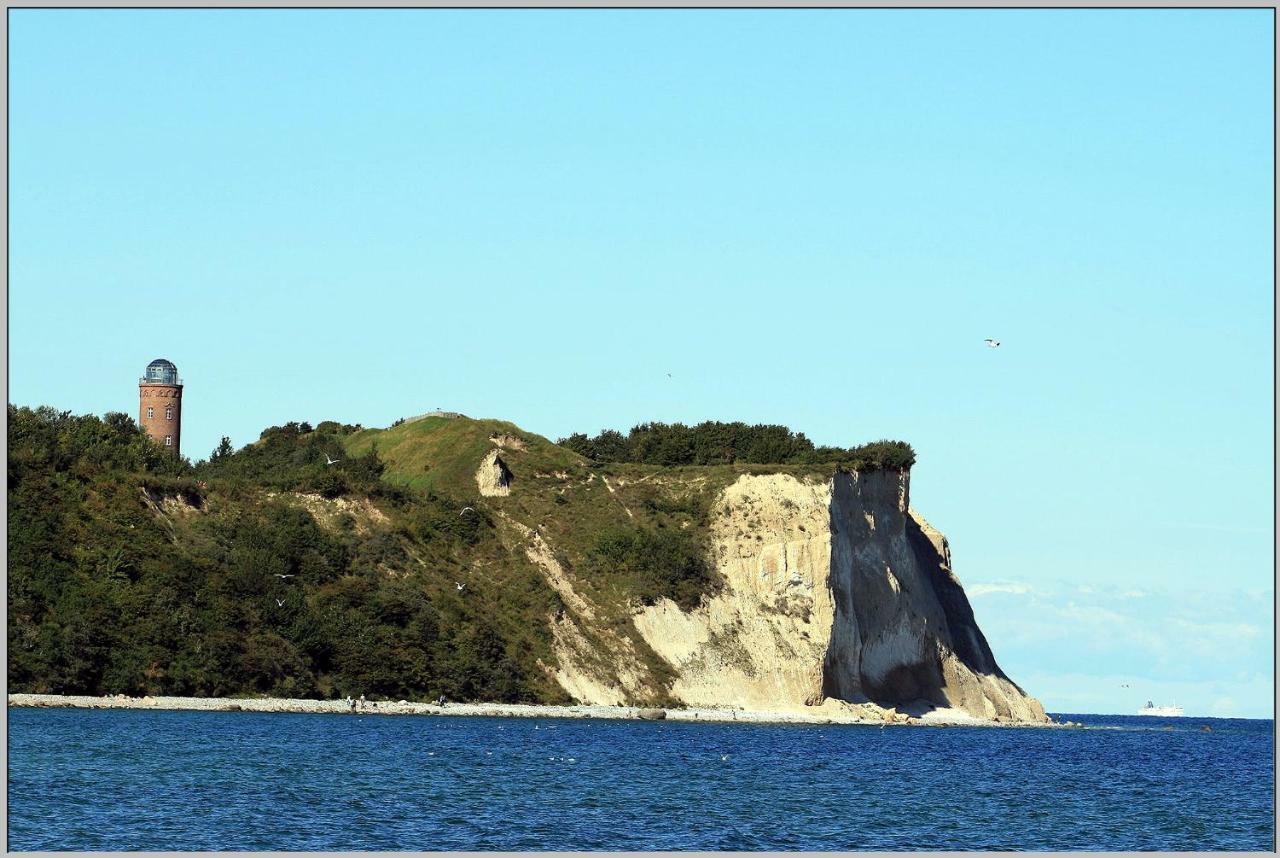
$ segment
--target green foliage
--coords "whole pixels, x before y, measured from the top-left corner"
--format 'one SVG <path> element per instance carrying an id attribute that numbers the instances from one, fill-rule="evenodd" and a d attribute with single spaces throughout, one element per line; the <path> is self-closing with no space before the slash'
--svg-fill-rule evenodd
<path id="1" fill-rule="evenodd" d="M 322 421 L 315 427 L 315 431 L 321 434 L 327 434 L 347 436 L 357 433 L 364 428 L 358 424 L 343 424 L 336 421 Z"/>
<path id="2" fill-rule="evenodd" d="M 257 444 L 232 452 L 228 441 L 197 469 L 160 451 L 126 416 L 74 417 L 62 411 L 9 407 L 9 686 L 12 691 L 89 694 L 271 695 L 305 697 L 354 696 L 560 702 L 563 697 L 537 662 L 550 660 L 546 621 L 554 596 L 535 570 L 505 554 L 489 513 L 469 500 L 386 487 L 376 450 L 348 458 L 338 439 L 358 426 L 292 424 L 267 430 Z M 346 506 L 328 519 L 297 491 L 344 497 L 379 506 L 378 519 L 357 519 Z M 498 570 L 502 580 L 488 582 L 470 574 L 475 566 Z M 466 599 L 453 585 L 468 580 Z M 326 466 L 324 452 L 343 462 Z"/>
<path id="3" fill-rule="evenodd" d="M 357 458 L 345 456 L 343 444 L 346 436 L 358 431 L 357 427 L 326 420 L 313 429 L 310 424 L 293 422 L 263 430 L 259 441 L 234 452 L 226 436 L 209 459 L 196 467 L 195 472 L 201 479 L 221 481 L 235 485 L 249 484 L 285 491 L 313 492 L 331 498 L 352 494 L 368 494 L 378 491 L 385 466 L 373 448 Z"/>
<path id="4" fill-rule="evenodd" d="M 915 463 L 915 453 L 911 446 L 905 442 L 884 439 L 846 450 L 847 455 L 838 457 L 842 464 L 849 469 L 858 471 L 877 470 L 909 470 Z"/>
<path id="5" fill-rule="evenodd" d="M 909 469 L 915 462 L 914 452 L 908 443 L 897 441 L 879 441 L 853 448 L 817 447 L 802 433 L 795 433 L 781 425 L 749 425 L 739 422 L 707 421 L 691 427 L 680 424 L 647 423 L 633 427 L 627 436 L 608 429 L 593 438 L 577 432 L 557 443 L 593 461 L 642 463 L 662 466 L 752 464 L 837 464 L 857 470 Z"/>
<path id="6" fill-rule="evenodd" d="M 418 498 L 404 509 L 403 519 L 406 532 L 419 542 L 448 541 L 464 546 L 474 546 L 484 538 L 492 538 L 494 529 L 492 518 L 486 512 L 478 511 L 472 506 L 428 492 Z"/>
<path id="7" fill-rule="evenodd" d="M 218 446 L 212 452 L 209 461 L 212 463 L 217 463 L 230 456 L 234 451 L 229 436 L 223 436 Z"/>
<path id="8" fill-rule="evenodd" d="M 617 528 L 602 533 L 588 556 L 588 574 L 622 575 L 627 581 L 629 590 L 644 604 L 653 604 L 660 597 L 670 598 L 687 611 L 696 607 L 704 595 L 712 593 L 718 583 L 699 540 L 688 530 L 665 528 Z"/>
<path id="9" fill-rule="evenodd" d="M 73 416 L 69 411 L 61 411 L 45 406 L 34 409 L 8 404 L 9 482 L 11 486 L 26 473 L 50 470 L 65 472 L 77 479 L 86 480 L 104 472 L 123 469 L 139 472 L 175 475 L 190 474 L 192 466 L 184 459 L 173 456 L 149 438 L 127 414 L 112 412 L 99 419 L 96 415 Z"/>
<path id="10" fill-rule="evenodd" d="M 582 465 L 580 457 L 508 422 L 434 416 L 406 421 L 387 429 L 366 429 L 342 440 L 349 456 L 360 456 L 375 448 L 387 466 L 383 481 L 410 488 L 459 495 L 475 491 L 475 474 L 478 464 L 495 446 L 494 439 L 506 435 L 520 439 L 520 446 L 503 449 L 502 457 L 518 475 L 579 470 Z"/>

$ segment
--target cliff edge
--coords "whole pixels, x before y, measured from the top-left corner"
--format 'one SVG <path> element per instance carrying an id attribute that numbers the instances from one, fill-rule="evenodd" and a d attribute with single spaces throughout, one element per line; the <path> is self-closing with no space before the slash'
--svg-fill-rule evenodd
<path id="1" fill-rule="evenodd" d="M 881 471 L 866 474 L 839 472 L 826 484 L 806 482 L 789 475 L 743 476 L 723 491 L 713 510 L 713 554 L 726 583 L 722 591 L 688 613 L 667 599 L 638 613 L 634 622 L 648 644 L 676 669 L 672 694 L 688 706 L 730 705 L 750 709 L 815 706 L 834 701 L 917 713 L 948 708 L 982 719 L 1017 722 L 1048 721 L 1041 704 L 1027 695 L 1000 670 L 952 570 L 947 540 L 909 507 L 909 472 Z"/>

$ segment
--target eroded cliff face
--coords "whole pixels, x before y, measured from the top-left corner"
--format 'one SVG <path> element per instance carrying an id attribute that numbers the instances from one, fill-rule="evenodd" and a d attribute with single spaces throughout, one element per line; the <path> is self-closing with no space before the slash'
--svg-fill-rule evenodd
<path id="1" fill-rule="evenodd" d="M 831 539 L 829 520 L 830 486 L 803 483 L 791 477 L 743 477 L 726 489 L 716 504 L 711 532 L 716 563 L 727 584 L 723 590 L 690 614 L 682 611 L 671 601 L 663 600 L 639 613 L 633 620 L 649 647 L 677 669 L 672 695 L 691 706 L 736 705 L 750 710 L 819 704 L 822 700 L 823 664 L 833 622 L 834 607 L 828 582 Z"/>
<path id="2" fill-rule="evenodd" d="M 723 591 L 690 613 L 665 600 L 638 613 L 633 622 L 647 644 L 676 670 L 671 694 L 687 705 L 780 710 L 817 706 L 865 707 L 868 712 L 895 707 L 910 711 L 953 709 L 978 718 L 1014 721 L 1047 721 L 1042 706 L 1011 682 L 998 667 L 952 568 L 947 540 L 909 507 L 909 474 L 885 471 L 865 474 L 839 473 L 826 483 L 806 483 L 787 475 L 743 476 L 725 490 L 715 505 L 712 532 L 714 558 L 727 583 Z"/>
<path id="3" fill-rule="evenodd" d="M 823 671 L 825 695 L 846 700 L 868 699 L 889 706 L 922 703 L 958 709 L 977 717 L 1021 721 L 1046 721 L 1042 706 L 1009 681 L 997 665 L 950 564 L 950 553 L 945 538 L 909 507 L 909 475 L 886 471 L 867 474 L 835 474 L 831 506 L 832 550 L 829 582 L 835 605 L 835 617 Z"/>

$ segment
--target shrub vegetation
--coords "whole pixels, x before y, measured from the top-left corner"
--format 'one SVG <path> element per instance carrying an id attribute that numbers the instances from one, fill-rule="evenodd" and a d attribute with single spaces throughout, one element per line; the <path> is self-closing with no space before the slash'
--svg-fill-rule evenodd
<path id="1" fill-rule="evenodd" d="M 608 429 L 593 437 L 578 432 L 556 442 L 595 462 L 625 462 L 667 466 L 690 465 L 774 464 L 834 464 L 855 470 L 908 469 L 915 463 L 915 454 L 910 445 L 900 441 L 883 440 L 849 448 L 816 446 L 802 433 L 793 432 L 785 426 L 708 421 L 696 425 L 647 423 L 634 426 L 627 435 Z"/>
<path id="2" fill-rule="evenodd" d="M 9 406 L 9 691 L 209 696 L 265 694 L 307 697 L 369 696 L 391 698 L 562 702 L 563 697 L 536 662 L 550 658 L 545 619 L 555 598 L 534 570 L 504 553 L 487 513 L 457 514 L 475 499 L 411 492 L 383 485 L 376 450 L 348 459 L 338 439 L 356 427 L 292 424 L 267 430 L 260 441 L 236 452 L 226 442 L 196 467 L 158 448 L 127 415 L 88 416 Z M 349 514 L 332 527 L 322 526 L 294 492 L 377 502 L 386 526 L 362 534 Z M 468 571 L 483 562 L 501 572 L 501 580 L 483 581 Z M 469 582 L 465 599 L 454 586 L 456 579 Z M 343 462 L 326 466 L 324 452 Z"/>

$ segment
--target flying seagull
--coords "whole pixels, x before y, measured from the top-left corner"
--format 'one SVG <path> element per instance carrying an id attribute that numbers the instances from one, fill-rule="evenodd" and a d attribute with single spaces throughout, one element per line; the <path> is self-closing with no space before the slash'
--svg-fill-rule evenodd
<path id="1" fill-rule="evenodd" d="M 330 465 L 338 463 L 343 460 L 334 460 L 329 457 L 328 453 L 324 453 L 326 460 L 326 465 Z"/>
<path id="2" fill-rule="evenodd" d="M 989 348 L 997 348 L 1001 345 L 1000 341 L 990 338 L 983 340 Z"/>
<path id="3" fill-rule="evenodd" d="M 283 607 L 285 601 L 277 598 L 275 601 L 279 607 Z"/>
<path id="4" fill-rule="evenodd" d="M 274 577 L 277 577 L 282 579 L 286 579 L 290 577 L 294 577 L 294 574 L 288 574 L 274 573 Z"/>
<path id="5" fill-rule="evenodd" d="M 474 507 L 466 506 L 460 511 L 459 515 L 462 516 L 465 512 L 470 511 L 475 512 Z"/>
<path id="6" fill-rule="evenodd" d="M 465 584 L 459 582 L 455 582 L 457 590 L 460 592 L 465 588 Z"/>

